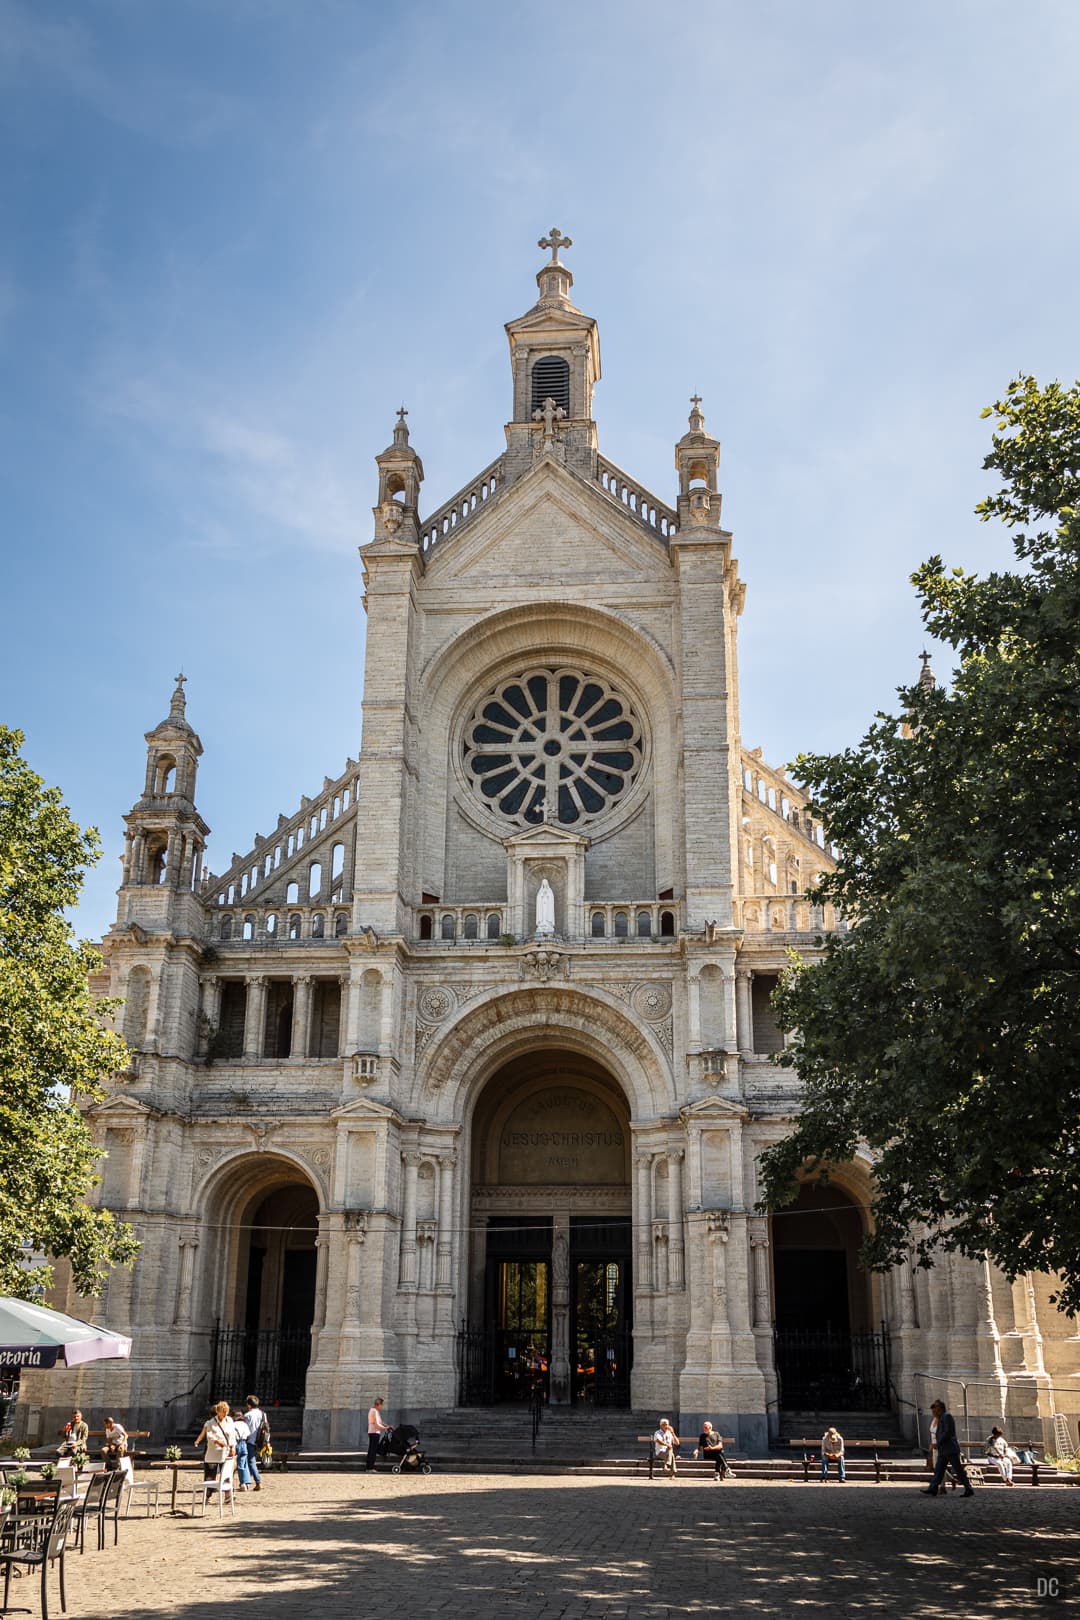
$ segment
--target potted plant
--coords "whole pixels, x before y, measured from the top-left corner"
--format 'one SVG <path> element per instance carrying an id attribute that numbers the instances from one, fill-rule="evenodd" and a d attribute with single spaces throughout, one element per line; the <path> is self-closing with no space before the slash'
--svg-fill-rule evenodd
<path id="1" fill-rule="evenodd" d="M 16 1505 L 17 1499 L 17 1495 L 16 1490 L 5 1485 L 0 1491 L 0 1508 L 7 1510 L 12 1508 Z"/>
<path id="2" fill-rule="evenodd" d="M 164 1460 L 167 1462 L 177 1462 L 181 1460 L 182 1453 L 180 1445 L 167 1445 L 164 1451 Z"/>
<path id="3" fill-rule="evenodd" d="M 81 1448 L 74 1453 L 72 1460 L 77 1471 L 81 1470 L 89 1466 L 90 1462 L 90 1457 L 88 1452 Z"/>
<path id="4" fill-rule="evenodd" d="M 15 1448 L 12 1454 L 15 1461 L 20 1462 L 29 1462 L 31 1455 L 29 1448 L 24 1446 L 20 1446 Z"/>
<path id="5" fill-rule="evenodd" d="M 25 1470 L 19 1469 L 8 1476 L 11 1485 L 17 1489 L 24 1487 L 29 1483 L 29 1475 Z"/>
<path id="6" fill-rule="evenodd" d="M 56 1464 L 53 1462 L 44 1462 L 40 1468 L 40 1475 L 43 1481 L 49 1481 L 53 1480 L 56 1474 Z"/>

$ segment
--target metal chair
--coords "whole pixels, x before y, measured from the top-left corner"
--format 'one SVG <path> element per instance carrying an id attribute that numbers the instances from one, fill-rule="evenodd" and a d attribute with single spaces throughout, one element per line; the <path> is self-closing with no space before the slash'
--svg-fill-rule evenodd
<path id="1" fill-rule="evenodd" d="M 118 1544 L 118 1531 L 121 1501 L 125 1480 L 122 1470 L 118 1469 L 110 1473 L 109 1480 L 99 1511 L 99 1550 L 104 1549 L 106 1534 L 106 1521 L 110 1519 L 114 1530 L 114 1546 Z"/>
<path id="2" fill-rule="evenodd" d="M 102 1504 L 112 1476 L 103 1472 L 96 1472 L 90 1477 L 86 1492 L 75 1507 L 78 1530 L 77 1536 L 80 1555 L 85 1551 L 85 1533 L 87 1516 L 92 1516 L 98 1520 L 99 1548 L 103 1545 L 103 1527 L 100 1521 Z"/>
<path id="3" fill-rule="evenodd" d="M 235 1493 L 234 1476 L 236 1459 L 229 1457 L 223 1463 L 217 1479 L 200 1481 L 193 1486 L 192 1495 L 192 1515 L 194 1516 L 197 1502 L 201 1499 L 203 1512 L 205 1515 L 207 1499 L 216 1494 L 219 1510 L 219 1518 L 223 1518 L 223 1503 L 226 1496 L 229 1501 L 231 1516 L 235 1517 Z"/>
<path id="4" fill-rule="evenodd" d="M 4 1568 L 3 1611 L 9 1612 L 10 1581 L 13 1568 L 24 1569 L 28 1572 L 39 1567 L 41 1571 L 41 1587 L 40 1604 L 42 1620 L 48 1620 L 48 1573 L 51 1566 L 59 1560 L 59 1587 L 62 1612 L 66 1612 L 64 1556 L 72 1530 L 73 1503 L 61 1500 L 58 1494 L 53 1515 L 28 1515 L 29 1520 L 48 1520 L 47 1528 L 39 1523 L 25 1539 L 20 1538 L 19 1515 L 13 1524 L 14 1545 L 0 1550 L 0 1560 Z"/>
<path id="5" fill-rule="evenodd" d="M 152 1516 L 157 1517 L 158 1513 L 160 1482 L 152 1478 L 136 1479 L 131 1458 L 126 1456 L 122 1461 L 121 1470 L 123 1481 L 123 1517 L 128 1518 L 136 1492 L 145 1493 L 141 1498 L 146 1510 L 146 1518 Z"/>

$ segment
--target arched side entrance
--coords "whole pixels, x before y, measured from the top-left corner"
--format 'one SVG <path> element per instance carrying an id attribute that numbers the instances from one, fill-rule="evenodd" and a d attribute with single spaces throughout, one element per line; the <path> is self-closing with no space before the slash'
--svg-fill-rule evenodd
<path id="1" fill-rule="evenodd" d="M 528 1400 L 537 1390 L 554 1405 L 629 1405 L 633 1307 L 629 1113 L 625 1098 L 610 1073 L 591 1056 L 551 1046 L 512 1058 L 491 1076 L 478 1101 L 473 1120 L 469 1325 L 462 1331 L 460 1400 L 466 1404 Z"/>
<path id="2" fill-rule="evenodd" d="M 267 1405 L 296 1406 L 303 1404 L 315 1309 L 319 1199 L 310 1181 L 292 1162 L 261 1155 L 232 1166 L 209 1203 L 209 1218 L 216 1228 L 217 1275 L 207 1280 L 214 1305 L 211 1370 L 212 1397 L 235 1401 L 254 1391 Z"/>
<path id="3" fill-rule="evenodd" d="M 865 1232 L 865 1213 L 834 1177 L 828 1184 L 810 1180 L 802 1185 L 796 1203 L 774 1213 L 772 1242 L 775 1296 L 775 1355 L 781 1409 L 828 1411 L 884 1409 L 891 1404 L 888 1331 L 884 1324 L 875 1321 L 873 1283 L 860 1261 L 860 1248 Z"/>

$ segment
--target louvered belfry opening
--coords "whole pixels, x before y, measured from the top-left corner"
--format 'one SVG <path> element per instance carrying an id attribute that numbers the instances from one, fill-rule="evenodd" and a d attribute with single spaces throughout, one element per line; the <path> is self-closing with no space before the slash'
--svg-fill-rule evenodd
<path id="1" fill-rule="evenodd" d="M 568 361 L 558 356 L 544 356 L 535 361 L 532 371 L 531 410 L 542 409 L 545 399 L 550 398 L 570 416 L 570 369 Z"/>

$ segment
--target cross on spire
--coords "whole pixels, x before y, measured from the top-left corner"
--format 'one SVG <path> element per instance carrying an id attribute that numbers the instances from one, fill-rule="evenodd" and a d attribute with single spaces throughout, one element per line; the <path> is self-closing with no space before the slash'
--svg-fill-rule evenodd
<path id="1" fill-rule="evenodd" d="M 182 671 L 175 677 L 176 685 L 182 688 L 187 680 L 187 678 Z"/>
<path id="2" fill-rule="evenodd" d="M 697 410 L 700 406 L 702 402 L 702 397 L 696 394 L 691 397 L 690 401 L 694 409 Z"/>
<path id="3" fill-rule="evenodd" d="M 398 419 L 403 423 L 409 413 L 402 403 L 402 405 L 397 412 Z"/>
<path id="4" fill-rule="evenodd" d="M 552 227 L 548 236 L 539 239 L 538 246 L 542 249 L 551 249 L 551 264 L 559 263 L 559 247 L 567 248 L 573 245 L 572 239 L 562 234 L 557 227 Z"/>

